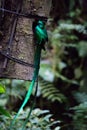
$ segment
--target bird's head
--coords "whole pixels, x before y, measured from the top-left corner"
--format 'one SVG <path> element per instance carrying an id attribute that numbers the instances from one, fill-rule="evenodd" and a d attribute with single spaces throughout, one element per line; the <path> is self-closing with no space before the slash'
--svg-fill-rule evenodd
<path id="1" fill-rule="evenodd" d="M 39 27 L 43 29 L 45 25 L 44 22 L 39 20 L 38 23 Z"/>

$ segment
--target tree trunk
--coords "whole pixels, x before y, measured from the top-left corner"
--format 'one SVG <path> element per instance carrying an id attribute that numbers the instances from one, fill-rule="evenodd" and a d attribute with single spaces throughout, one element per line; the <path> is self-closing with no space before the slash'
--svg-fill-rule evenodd
<path id="1" fill-rule="evenodd" d="M 12 43 L 10 52 L 8 51 L 11 56 L 21 60 L 28 63 L 33 64 L 34 64 L 34 48 L 33 35 L 32 26 L 34 19 L 30 19 L 23 17 L 18 17 L 17 25 L 16 30 L 16 32 L 13 40 Z M 32 76 L 33 74 L 34 68 L 28 66 L 22 65 L 6 58 L 4 56 L 0 55 L 0 77 L 3 78 L 23 79 L 26 80 L 32 80 Z M 33 4 L 28 0 L 27 0 L 23 2 L 22 11 L 20 12 L 27 13 L 32 13 L 30 12 L 43 16 L 47 16 L 48 18 L 49 14 L 51 5 L 51 0 L 33 0 Z M 2 31 L 1 33 L 2 37 L 0 43 L 0 51 L 5 50 L 7 50 L 8 46 L 9 38 L 11 34 L 10 33 L 12 25 L 11 27 L 11 25 L 12 19 L 14 15 L 15 14 L 10 14 L 5 12 L 4 17 L 5 17 L 3 21 L 4 21 L 2 27 Z M 5 8 L 11 10 L 16 10 L 17 6 L 17 3 L 15 3 L 19 0 L 7 0 L 5 3 Z M 9 4 L 10 2 L 10 6 Z"/>

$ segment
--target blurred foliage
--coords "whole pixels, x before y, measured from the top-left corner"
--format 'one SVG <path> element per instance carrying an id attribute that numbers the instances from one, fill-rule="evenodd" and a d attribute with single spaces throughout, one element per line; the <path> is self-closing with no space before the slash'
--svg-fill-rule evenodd
<path id="1" fill-rule="evenodd" d="M 84 9 L 83 8 L 83 1 L 79 0 L 78 1 L 76 6 L 76 1 L 70 1 L 69 8 L 69 10 L 65 15 L 63 19 L 63 14 L 61 19 L 59 17 L 56 13 L 58 10 L 54 8 L 54 10 L 57 10 L 54 15 L 55 19 L 59 19 L 58 20 L 55 26 L 54 24 L 54 20 L 52 24 L 52 19 L 49 19 L 48 27 L 52 29 L 48 31 L 50 41 L 50 48 L 50 52 L 47 56 L 50 58 L 45 60 L 41 64 L 40 76 L 41 76 L 40 82 L 42 94 L 43 96 L 44 97 L 53 102 L 57 101 L 58 102 L 62 103 L 65 108 L 63 109 L 63 113 L 58 113 L 64 118 L 60 119 L 64 122 L 61 126 L 61 130 L 69 129 L 72 130 L 86 130 L 87 128 L 87 120 L 86 122 L 87 114 L 87 65 L 87 61 L 86 63 L 87 57 L 87 42 L 86 44 L 87 38 L 87 26 L 85 14 L 82 14 Z M 62 107 L 62 106 L 58 104 L 57 108 L 58 107 Z M 55 6 L 57 6 L 57 1 L 55 0 L 56 2 Z M 58 110 L 61 112 L 61 109 Z"/>
<path id="2" fill-rule="evenodd" d="M 73 124 L 75 129 L 78 130 L 78 129 L 81 130 L 86 130 L 87 128 L 87 94 L 86 93 L 82 93 L 78 92 L 73 94 L 75 95 L 74 96 L 76 99 L 80 104 L 72 108 L 70 108 L 74 111 L 74 115 L 72 115 L 73 119 Z"/>
<path id="3" fill-rule="evenodd" d="M 54 130 L 58 130 L 56 129 L 61 127 L 58 127 L 58 123 L 60 123 L 60 121 L 56 121 L 52 118 L 52 114 L 50 114 L 49 110 L 40 110 L 39 108 L 35 108 L 37 109 L 34 109 L 31 115 L 29 120 L 28 121 L 26 125 L 26 130 L 30 130 L 28 129 L 35 130 L 51 130 L 52 127 Z M 16 121 L 16 126 L 15 123 L 12 129 L 13 130 L 18 130 L 16 129 L 21 130 L 22 130 L 24 123 L 25 119 L 27 118 L 27 114 L 29 111 L 29 109 L 24 110 L 26 111 L 22 111 L 20 115 Z M 9 118 L 6 116 L 0 116 L 1 120 L 0 118 L 0 130 L 4 130 L 8 129 L 10 124 L 13 117 L 12 115 L 11 118 Z"/>
<path id="4" fill-rule="evenodd" d="M 55 87 L 52 83 L 45 81 L 41 78 L 40 79 L 41 91 L 44 98 L 48 98 L 46 99 L 53 101 L 51 102 L 57 101 L 61 103 L 66 101 L 66 97 Z"/>

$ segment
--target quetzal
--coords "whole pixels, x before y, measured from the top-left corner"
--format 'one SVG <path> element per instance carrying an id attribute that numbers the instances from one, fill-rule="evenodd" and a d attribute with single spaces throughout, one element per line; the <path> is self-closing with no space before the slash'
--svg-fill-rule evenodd
<path id="1" fill-rule="evenodd" d="M 12 127 L 15 121 L 19 115 L 21 111 L 24 107 L 30 98 L 32 91 L 35 85 L 35 83 L 38 77 L 40 63 L 41 51 L 43 49 L 45 49 L 45 44 L 48 40 L 48 37 L 47 32 L 45 27 L 45 23 L 44 22 L 39 20 L 40 21 L 35 21 L 33 24 L 33 29 L 35 40 L 36 47 L 35 48 L 34 64 L 35 66 L 33 78 L 28 90 L 28 91 L 23 102 L 23 103 L 20 108 L 17 114 L 14 118 L 11 124 L 11 128 Z"/>

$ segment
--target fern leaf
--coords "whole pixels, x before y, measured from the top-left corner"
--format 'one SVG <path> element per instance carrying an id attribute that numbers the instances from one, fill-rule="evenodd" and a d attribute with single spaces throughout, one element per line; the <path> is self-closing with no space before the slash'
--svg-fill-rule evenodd
<path id="1" fill-rule="evenodd" d="M 40 81 L 39 79 L 40 83 L 39 81 L 40 85 L 42 94 L 43 97 L 47 98 L 47 99 L 52 101 L 53 103 L 55 101 L 62 102 L 66 101 L 66 97 L 57 89 L 59 88 L 57 88 L 52 84 L 54 83 L 51 83 L 47 81 L 46 81 L 40 77 Z"/>

